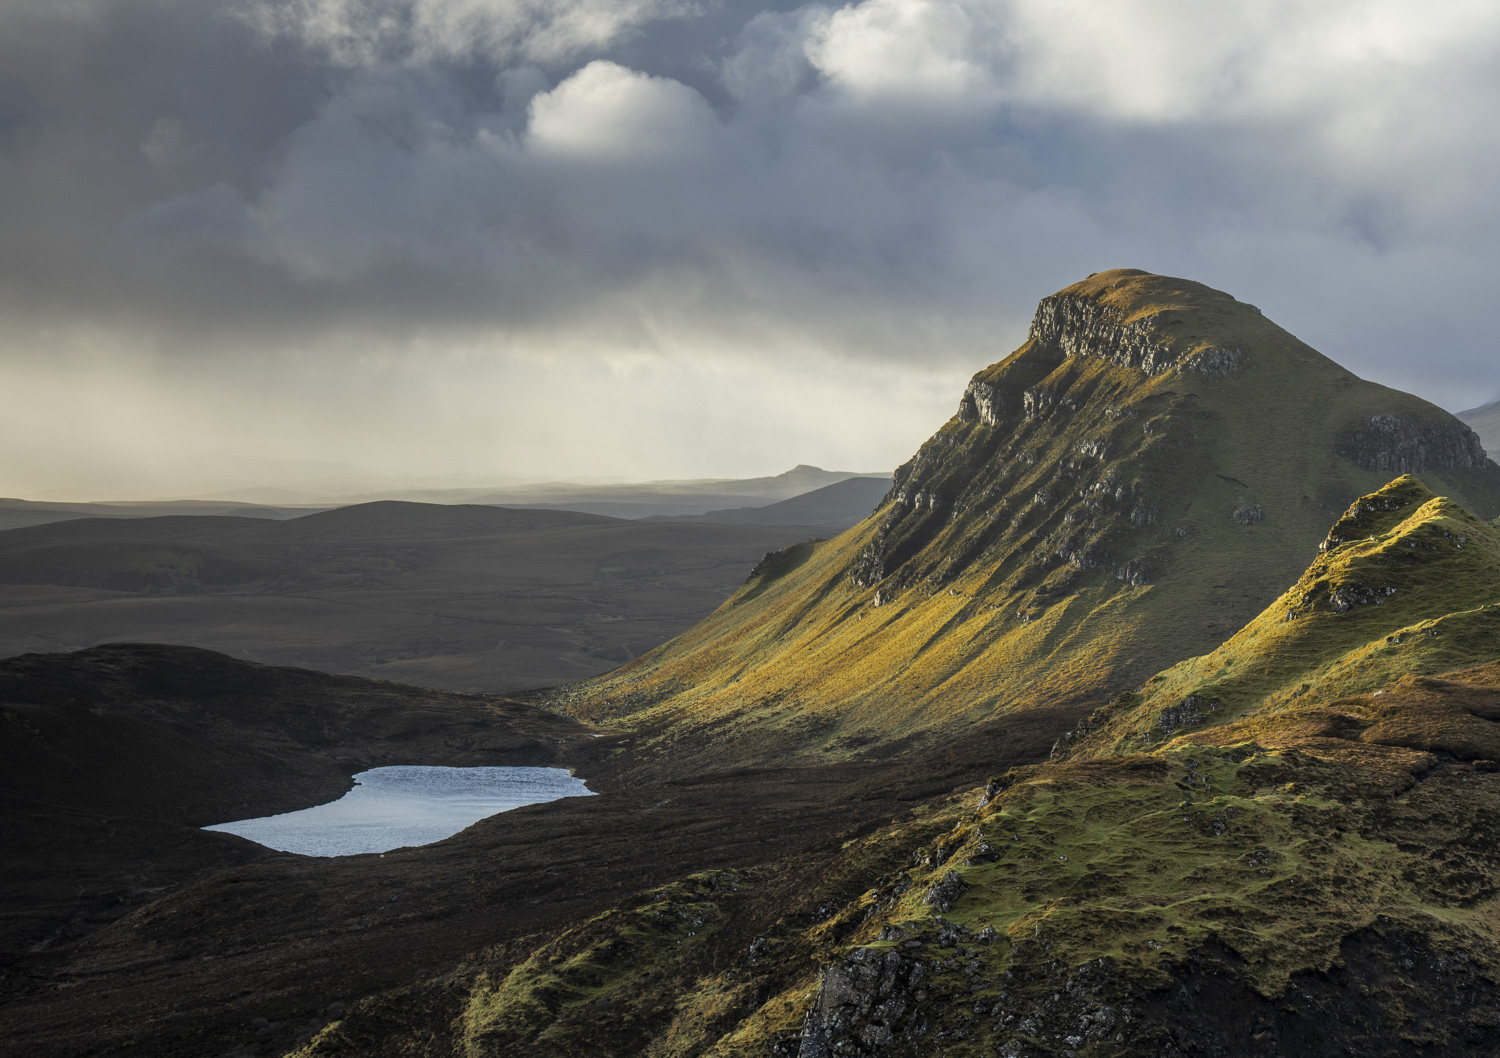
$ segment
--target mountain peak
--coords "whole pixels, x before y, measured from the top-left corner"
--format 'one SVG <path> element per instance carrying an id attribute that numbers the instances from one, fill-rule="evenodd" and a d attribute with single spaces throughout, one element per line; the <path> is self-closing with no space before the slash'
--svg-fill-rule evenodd
<path id="1" fill-rule="evenodd" d="M 1195 370 L 1206 377 L 1225 378 L 1244 367 L 1244 354 L 1230 324 L 1236 315 L 1259 316 L 1259 310 L 1205 285 L 1127 268 L 1097 274 L 1041 300 L 1028 333 L 1028 341 L 1060 347 L 1067 356 L 1097 356 L 1123 367 L 1137 368 L 1151 378 L 1177 368 Z"/>
<path id="2" fill-rule="evenodd" d="M 1360 497 L 1378 496 L 1393 476 L 1415 475 L 1382 495 L 1415 502 L 1418 489 L 1450 495 L 1487 518 L 1500 514 L 1500 469 L 1486 459 L 1470 429 L 1427 401 L 1359 379 L 1247 305 L 1202 284 L 1128 269 L 1099 273 L 1042 300 L 1027 340 L 1013 354 L 974 375 L 951 418 L 893 476 L 891 490 L 871 517 L 771 582 L 758 577 L 704 624 L 617 672 L 569 693 L 582 716 L 636 715 L 643 707 L 668 723 L 715 724 L 721 754 L 741 729 L 762 754 L 800 747 L 847 754 L 903 739 L 919 741 L 1020 708 L 1090 709 L 1178 660 L 1211 651 L 1273 601 L 1329 538 L 1329 526 Z M 1360 531 L 1359 515 L 1337 532 Z"/>

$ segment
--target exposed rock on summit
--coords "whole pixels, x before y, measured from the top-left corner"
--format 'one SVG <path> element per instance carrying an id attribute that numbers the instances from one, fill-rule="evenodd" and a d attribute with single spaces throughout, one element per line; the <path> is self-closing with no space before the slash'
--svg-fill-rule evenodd
<path id="1" fill-rule="evenodd" d="M 1117 366 L 1136 369 L 1153 378 L 1175 369 L 1194 370 L 1204 377 L 1223 381 L 1246 366 L 1246 357 L 1239 348 L 1186 343 L 1167 328 L 1159 315 L 1128 319 L 1119 308 L 1086 295 L 1062 293 L 1041 299 L 1028 334 L 1029 343 L 1060 348 L 1067 357 L 1098 357 Z"/>

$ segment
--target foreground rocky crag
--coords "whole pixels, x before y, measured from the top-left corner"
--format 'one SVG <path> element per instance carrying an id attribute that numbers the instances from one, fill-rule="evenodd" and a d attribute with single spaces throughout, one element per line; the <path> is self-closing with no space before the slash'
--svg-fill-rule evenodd
<path id="1" fill-rule="evenodd" d="M 1487 519 L 1500 513 L 1500 474 L 1469 427 L 1423 400 L 1360 380 L 1231 296 L 1184 280 L 1119 269 L 1096 275 L 1041 302 L 1027 340 L 1013 355 L 975 375 L 951 418 L 895 476 L 893 488 L 873 516 L 838 539 L 770 555 L 740 593 L 700 626 L 631 664 L 552 699 L 580 718 L 670 730 L 658 758 L 638 747 L 649 770 L 816 753 L 819 757 L 882 754 L 949 739 L 973 722 L 1040 702 L 1093 708 L 1180 658 L 1206 653 L 1268 605 L 1301 571 L 1339 510 L 1399 474 L 1411 474 Z"/>
<path id="2" fill-rule="evenodd" d="M 1326 549 L 1286 595 L 1216 653 L 1159 674 L 1059 741 L 1050 761 L 997 774 L 986 786 L 903 816 L 817 862 L 700 874 L 647 893 L 510 960 L 477 954 L 448 982 L 449 1016 L 414 1033 L 396 1026 L 432 1001 L 418 990 L 357 1007 L 300 1054 L 576 1055 L 605 1052 L 666 1056 L 985 1055 L 1023 1056 L 1296 1055 L 1487 1055 L 1500 1035 L 1500 629 L 1500 531 L 1406 477 L 1356 502 L 1328 535 Z M 1338 588 L 1355 577 L 1378 590 L 1352 606 Z M 1220 676 L 1213 693 L 1199 683 L 1210 670 Z"/>

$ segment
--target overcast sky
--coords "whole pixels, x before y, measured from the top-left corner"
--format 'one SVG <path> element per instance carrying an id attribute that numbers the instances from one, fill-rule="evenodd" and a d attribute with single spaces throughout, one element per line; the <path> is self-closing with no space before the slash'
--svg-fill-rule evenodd
<path id="1" fill-rule="evenodd" d="M 1500 10 L 1493 0 L 1245 0 L 865 0 L 845 6 L 750 0 L 4 0 L 0 27 L 0 494 L 147 496 L 343 476 L 451 479 L 722 476 L 773 473 L 803 461 L 840 469 L 890 469 L 952 412 L 966 377 L 1019 344 L 1037 299 L 1094 271 L 1125 266 L 1194 278 L 1235 294 L 1359 374 L 1460 410 L 1500 391 L 1494 292 L 1500 261 Z"/>

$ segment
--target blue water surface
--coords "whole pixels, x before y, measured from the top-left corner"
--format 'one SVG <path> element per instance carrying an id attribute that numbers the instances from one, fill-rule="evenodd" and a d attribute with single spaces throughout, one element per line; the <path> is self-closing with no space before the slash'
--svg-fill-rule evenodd
<path id="1" fill-rule="evenodd" d="M 381 852 L 440 841 L 491 815 L 526 805 L 594 793 L 565 769 L 542 767 L 473 767 L 389 766 L 354 774 L 355 786 L 339 800 L 305 810 L 214 825 L 202 829 L 232 833 L 276 850 L 325 857 Z"/>

